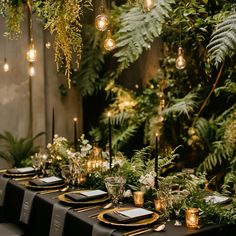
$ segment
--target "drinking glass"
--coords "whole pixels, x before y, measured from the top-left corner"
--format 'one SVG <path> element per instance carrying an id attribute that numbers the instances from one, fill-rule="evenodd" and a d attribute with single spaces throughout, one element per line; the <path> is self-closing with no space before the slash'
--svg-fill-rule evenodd
<path id="1" fill-rule="evenodd" d="M 122 199 L 125 188 L 126 179 L 122 177 L 118 176 L 114 177 L 109 177 L 105 178 L 105 185 L 109 194 L 111 197 L 112 203 L 115 205 L 117 205 L 121 199 Z"/>
<path id="2" fill-rule="evenodd" d="M 71 166 L 69 165 L 63 165 L 61 168 L 61 174 L 63 178 L 64 179 L 66 184 L 69 185 L 71 180 Z"/>
<path id="3" fill-rule="evenodd" d="M 172 194 L 172 204 L 175 214 L 175 221 L 174 225 L 177 226 L 181 226 L 182 224 L 180 220 L 179 221 L 180 211 L 182 206 L 184 202 L 185 196 L 186 198 L 186 193 L 183 191 L 173 191 Z"/>

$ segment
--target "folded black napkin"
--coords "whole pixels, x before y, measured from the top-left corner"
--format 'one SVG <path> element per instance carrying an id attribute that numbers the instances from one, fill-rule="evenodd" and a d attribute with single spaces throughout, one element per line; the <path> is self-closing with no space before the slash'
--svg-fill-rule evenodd
<path id="1" fill-rule="evenodd" d="M 104 218 L 110 221 L 112 221 L 122 223 L 129 223 L 134 222 L 139 220 L 148 218 L 152 217 L 153 212 L 142 208 L 134 208 L 132 209 L 118 211 L 120 210 L 112 211 L 108 212 L 103 215 Z"/>
<path id="2" fill-rule="evenodd" d="M 48 177 L 37 179 L 29 180 L 29 184 L 37 186 L 48 186 L 59 185 L 64 183 L 64 180 L 55 176 L 50 176 L 52 177 Z"/>
<path id="3" fill-rule="evenodd" d="M 83 202 L 92 200 L 101 198 L 107 195 L 107 192 L 100 190 L 92 190 L 90 191 L 81 191 L 76 193 L 74 192 L 65 194 L 66 197 L 74 201 Z"/>
<path id="4" fill-rule="evenodd" d="M 7 173 L 14 174 L 21 174 L 34 173 L 35 171 L 36 170 L 32 167 L 24 167 L 22 168 L 15 168 L 9 169 L 8 168 Z"/>

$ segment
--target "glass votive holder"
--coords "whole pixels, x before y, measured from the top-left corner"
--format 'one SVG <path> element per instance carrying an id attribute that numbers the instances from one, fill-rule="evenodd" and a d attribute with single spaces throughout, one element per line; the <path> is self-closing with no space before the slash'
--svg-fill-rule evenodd
<path id="1" fill-rule="evenodd" d="M 137 207 L 143 207 L 144 205 L 144 192 L 138 191 L 137 191 L 133 193 L 134 199 L 134 205 Z"/>
<path id="2" fill-rule="evenodd" d="M 199 216 L 199 212 L 198 208 L 187 208 L 186 211 L 185 218 L 186 222 L 186 226 L 190 228 L 198 228 Z"/>
<path id="3" fill-rule="evenodd" d="M 155 198 L 154 201 L 155 210 L 159 212 L 163 210 L 164 208 L 164 199 L 162 198 Z"/>

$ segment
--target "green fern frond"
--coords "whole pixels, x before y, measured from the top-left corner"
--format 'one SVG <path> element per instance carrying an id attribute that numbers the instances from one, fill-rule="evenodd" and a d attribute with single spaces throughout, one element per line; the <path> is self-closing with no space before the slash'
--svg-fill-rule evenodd
<path id="1" fill-rule="evenodd" d="M 188 93 L 185 97 L 177 99 L 174 99 L 172 102 L 173 105 L 169 105 L 169 107 L 165 108 L 163 111 L 163 115 L 168 117 L 169 115 L 174 114 L 178 116 L 184 114 L 188 116 L 189 118 L 189 113 L 194 111 L 194 108 L 197 107 L 198 104 L 196 100 L 197 100 L 197 94 L 195 93 Z"/>
<path id="2" fill-rule="evenodd" d="M 112 141 L 113 141 L 112 145 L 115 149 L 119 150 L 125 143 L 127 143 L 130 138 L 134 136 L 137 131 L 139 127 L 137 124 L 132 124 L 127 127 L 120 127 L 120 129 L 119 130 L 115 130 L 114 133 Z"/>
<path id="3" fill-rule="evenodd" d="M 222 92 L 228 93 L 226 94 L 230 96 L 230 94 L 235 95 L 236 93 L 236 83 L 229 79 L 227 79 L 224 84 L 224 85 L 220 87 L 215 89 L 215 91 L 214 91 L 217 96 Z"/>
<path id="4" fill-rule="evenodd" d="M 149 49 L 152 43 L 156 37 L 160 36 L 162 31 L 162 27 L 165 22 L 165 18 L 169 16 L 168 15 L 171 10 L 171 6 L 176 0 L 158 0 L 156 6 L 152 10 L 147 12 L 142 10 L 139 5 L 131 5 L 127 4 L 116 9 L 113 11 L 119 11 L 120 25 L 118 26 L 119 28 L 115 36 L 117 43 L 117 51 L 114 55 L 117 59 L 120 64 L 118 71 L 121 71 L 128 67 L 132 63 L 139 58 L 143 51 Z"/>
<path id="5" fill-rule="evenodd" d="M 145 147 L 139 150 L 135 151 L 135 152 L 132 158 L 131 157 L 131 161 L 135 159 L 142 159 L 140 160 L 150 159 L 151 155 L 152 147 L 150 146 L 146 146 L 148 147 Z"/>
<path id="6" fill-rule="evenodd" d="M 231 57 L 234 53 L 235 55 L 236 47 L 236 23 L 235 25 L 236 19 L 236 13 L 234 12 L 222 22 L 217 25 L 216 29 L 213 33 L 210 42 L 207 47 L 210 59 L 214 62 L 215 66 L 218 67 L 220 63 L 222 63 L 226 57 L 226 56 L 230 56 Z"/>

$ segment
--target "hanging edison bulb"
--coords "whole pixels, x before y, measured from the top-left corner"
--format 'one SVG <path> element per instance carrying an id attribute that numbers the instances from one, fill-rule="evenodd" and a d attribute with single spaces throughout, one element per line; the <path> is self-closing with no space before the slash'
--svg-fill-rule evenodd
<path id="1" fill-rule="evenodd" d="M 3 68 L 4 72 L 8 72 L 10 68 L 9 69 L 9 65 L 6 58 L 4 58 L 4 63 Z"/>
<path id="2" fill-rule="evenodd" d="M 154 6 L 155 4 L 155 0 L 143 0 L 143 6 L 146 10 L 150 11 Z"/>
<path id="3" fill-rule="evenodd" d="M 37 56 L 37 52 L 34 46 L 33 40 L 31 38 L 31 40 L 28 51 L 27 52 L 27 61 L 32 62 L 36 61 Z"/>
<path id="4" fill-rule="evenodd" d="M 109 25 L 109 21 L 108 17 L 105 13 L 105 9 L 103 5 L 99 8 L 99 15 L 96 16 L 95 21 L 95 25 L 96 29 L 100 31 L 104 31 L 107 30 L 107 29 Z"/>
<path id="5" fill-rule="evenodd" d="M 114 39 L 112 37 L 111 32 L 109 29 L 107 32 L 106 38 L 104 42 L 104 48 L 108 51 L 113 51 L 111 50 L 115 49 L 116 45 L 116 43 Z"/>
<path id="6" fill-rule="evenodd" d="M 30 65 L 29 70 L 28 72 L 30 77 L 34 77 L 36 74 L 36 73 L 35 69 L 33 65 Z"/>
<path id="7" fill-rule="evenodd" d="M 186 61 L 184 57 L 184 51 L 182 47 L 180 46 L 179 45 L 178 52 L 176 62 L 176 68 L 180 70 L 185 68 L 186 66 Z"/>

